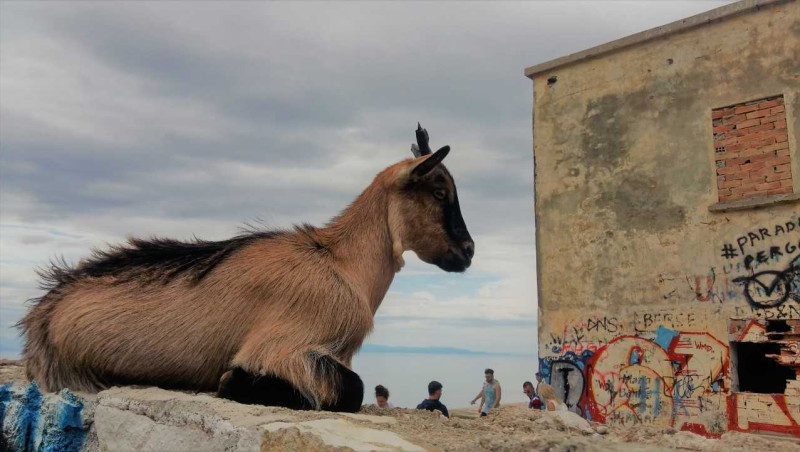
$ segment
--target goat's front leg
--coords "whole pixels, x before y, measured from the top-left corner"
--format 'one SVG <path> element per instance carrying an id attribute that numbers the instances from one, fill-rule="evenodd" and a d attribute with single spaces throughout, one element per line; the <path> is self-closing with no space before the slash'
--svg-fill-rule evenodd
<path id="1" fill-rule="evenodd" d="M 299 410 L 313 409 L 313 405 L 308 399 L 298 392 L 294 386 L 286 380 L 270 375 L 253 375 L 240 367 L 236 367 L 221 376 L 217 396 L 245 404 L 256 404 L 270 406 L 277 406 Z"/>
<path id="2" fill-rule="evenodd" d="M 357 374 L 332 357 L 311 352 L 289 359 L 273 373 L 256 374 L 238 366 L 225 373 L 220 380 L 218 396 L 246 404 L 258 404 L 270 406 L 278 406 L 295 409 L 319 409 L 331 411 L 357 412 L 362 404 L 364 392 L 363 382 Z"/>
<path id="3" fill-rule="evenodd" d="M 363 380 L 352 370 L 346 367 L 342 364 L 334 361 L 330 364 L 335 367 L 335 371 L 338 375 L 338 397 L 336 401 L 323 404 L 320 409 L 327 411 L 344 412 L 358 412 L 363 402 L 364 392 Z"/>

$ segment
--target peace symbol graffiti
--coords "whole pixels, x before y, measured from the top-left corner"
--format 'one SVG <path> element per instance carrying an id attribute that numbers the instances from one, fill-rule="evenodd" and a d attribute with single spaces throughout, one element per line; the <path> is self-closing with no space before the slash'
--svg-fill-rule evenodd
<path id="1" fill-rule="evenodd" d="M 790 264 L 788 268 L 782 271 L 768 270 L 755 273 L 750 276 L 734 278 L 733 283 L 738 283 L 744 286 L 744 295 L 747 300 L 752 306 L 760 308 L 770 308 L 778 306 L 785 302 L 789 297 L 798 298 L 795 293 L 800 287 L 800 258 L 795 258 Z"/>

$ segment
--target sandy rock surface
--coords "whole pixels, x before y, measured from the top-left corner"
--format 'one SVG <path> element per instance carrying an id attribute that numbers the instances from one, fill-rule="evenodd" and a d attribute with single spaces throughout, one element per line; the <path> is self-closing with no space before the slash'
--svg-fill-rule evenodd
<path id="1" fill-rule="evenodd" d="M 20 363 L 20 361 L 3 359 L 0 359 L 0 384 L 4 384 L 12 382 L 26 382 L 27 380 L 25 373 L 25 368 Z"/>
<path id="2" fill-rule="evenodd" d="M 707 451 L 800 450 L 800 442 L 734 432 L 727 433 L 720 439 L 710 439 L 688 432 L 678 432 L 673 429 L 638 425 L 631 428 L 621 428 L 592 423 L 568 411 L 541 412 L 518 405 L 504 406 L 484 418 L 478 417 L 475 408 L 453 410 L 450 420 L 435 412 L 396 408 L 388 410 L 366 405 L 358 414 L 300 411 L 271 407 L 243 405 L 204 394 L 170 391 L 152 387 L 120 387 L 107 390 L 95 395 L 78 394 L 84 401 L 83 421 L 87 432 L 80 451 L 132 450 L 262 451 L 269 450 L 326 451 L 370 450 L 491 451 L 646 451 L 685 450 Z M 27 387 L 23 368 L 16 362 L 0 361 L 0 384 L 12 382 L 17 389 Z M 6 419 L 5 424 L 13 423 L 13 419 Z"/>
<path id="3" fill-rule="evenodd" d="M 548 412 L 529 410 L 524 406 L 508 405 L 484 418 L 479 418 L 473 409 L 453 410 L 451 419 L 404 409 L 383 410 L 373 407 L 364 407 L 361 412 L 389 416 L 398 419 L 398 424 L 389 427 L 405 438 L 422 445 L 429 450 L 459 451 L 476 450 L 509 451 L 541 450 L 554 451 L 652 451 L 678 450 L 713 451 L 748 451 L 761 450 L 800 451 L 800 441 L 792 439 L 774 439 L 756 435 L 733 432 L 727 433 L 720 439 L 710 439 L 688 432 L 677 432 L 673 429 L 638 425 L 629 429 L 608 426 L 589 422 L 571 412 Z"/>

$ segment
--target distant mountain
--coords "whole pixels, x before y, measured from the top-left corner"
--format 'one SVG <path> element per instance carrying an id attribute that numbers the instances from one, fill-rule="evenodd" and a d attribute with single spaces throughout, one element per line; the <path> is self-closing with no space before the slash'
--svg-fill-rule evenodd
<path id="1" fill-rule="evenodd" d="M 448 354 L 471 355 L 488 355 L 491 353 L 474 351 L 466 349 L 447 347 L 417 347 L 393 346 L 370 344 L 366 344 L 361 347 L 361 352 L 368 353 L 402 353 L 425 354 Z"/>

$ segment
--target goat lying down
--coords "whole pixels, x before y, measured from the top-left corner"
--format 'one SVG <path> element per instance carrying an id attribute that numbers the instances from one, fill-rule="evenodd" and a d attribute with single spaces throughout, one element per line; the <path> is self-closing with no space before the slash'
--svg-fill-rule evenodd
<path id="1" fill-rule="evenodd" d="M 65 388 L 94 392 L 113 385 L 140 384 L 199 391 L 217 390 L 219 395 L 236 401 L 301 409 L 358 411 L 363 399 L 363 382 L 350 368 L 351 360 L 373 327 L 373 318 L 403 260 L 402 252 L 412 250 L 424 261 L 448 271 L 463 272 L 469 267 L 475 248 L 461 214 L 454 180 L 441 162 L 450 150 L 447 145 L 432 154 L 427 132 L 418 125 L 414 157 L 385 168 L 345 210 L 322 229 L 304 225 L 288 231 L 252 232 L 219 242 L 132 239 L 126 244 L 95 253 L 74 268 L 54 264 L 42 274 L 48 293 L 37 299 L 19 325 L 27 336 L 24 351 L 28 376 L 50 392 Z"/>

